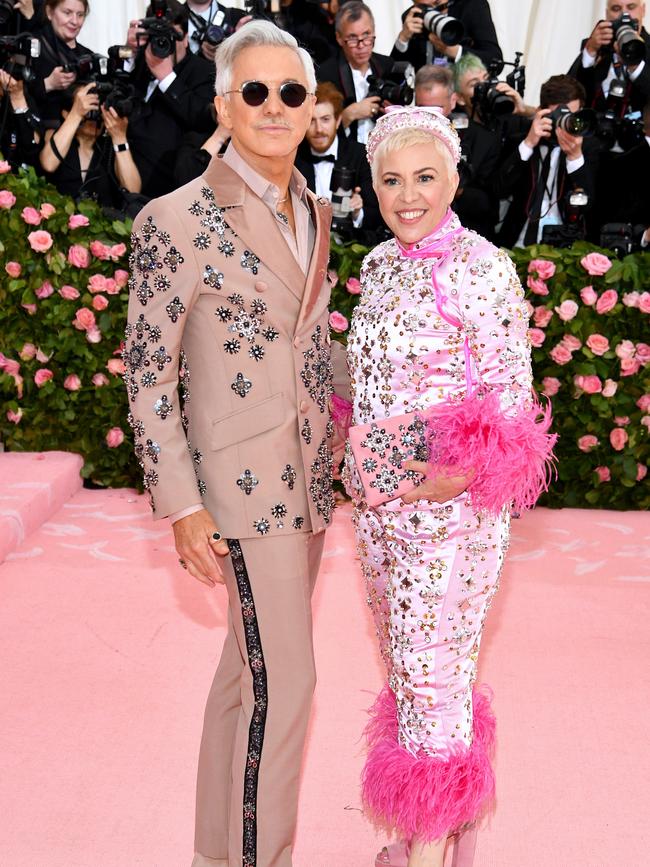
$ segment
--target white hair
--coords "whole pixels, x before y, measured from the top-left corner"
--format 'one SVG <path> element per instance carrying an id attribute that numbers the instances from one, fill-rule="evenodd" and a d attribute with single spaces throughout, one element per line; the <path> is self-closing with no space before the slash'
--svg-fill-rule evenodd
<path id="1" fill-rule="evenodd" d="M 245 49 L 261 46 L 273 46 L 294 49 L 304 68 L 309 91 L 313 93 L 316 88 L 316 79 L 313 60 L 307 51 L 299 46 L 294 36 L 279 28 L 270 21 L 262 20 L 254 20 L 245 24 L 236 32 L 221 43 L 217 49 L 215 57 L 216 71 L 215 91 L 217 95 L 222 96 L 231 88 L 233 65 L 238 54 Z"/>
<path id="2" fill-rule="evenodd" d="M 401 150 L 411 146 L 424 143 L 432 145 L 444 162 L 448 177 L 451 178 L 456 170 L 451 153 L 439 138 L 426 129 L 410 127 L 397 129 L 380 142 L 374 153 L 371 170 L 373 185 L 376 185 L 382 159 L 388 153 Z"/>

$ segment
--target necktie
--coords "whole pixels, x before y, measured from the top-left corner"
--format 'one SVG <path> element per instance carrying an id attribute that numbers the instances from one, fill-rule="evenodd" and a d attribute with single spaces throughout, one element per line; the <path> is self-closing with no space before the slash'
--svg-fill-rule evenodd
<path id="1" fill-rule="evenodd" d="M 319 155 L 313 155 L 312 153 L 311 159 L 314 164 L 321 162 L 330 162 L 334 164 L 336 160 L 335 156 L 333 154 Z"/>
<path id="2" fill-rule="evenodd" d="M 538 237 L 539 225 L 544 197 L 546 191 L 550 169 L 551 155 L 551 148 L 546 148 L 546 153 L 544 157 L 540 148 L 539 153 L 538 173 L 528 214 L 528 224 L 524 238 L 525 247 L 538 242 Z"/>

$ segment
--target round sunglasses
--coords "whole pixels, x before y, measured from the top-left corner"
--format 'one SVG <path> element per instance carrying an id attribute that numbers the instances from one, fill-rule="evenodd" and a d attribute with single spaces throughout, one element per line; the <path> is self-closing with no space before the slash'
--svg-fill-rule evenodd
<path id="1" fill-rule="evenodd" d="M 245 103 L 252 107 L 258 107 L 268 100 L 270 89 L 264 82 L 254 80 L 243 82 L 239 89 L 227 91 L 226 93 L 240 93 Z M 279 88 L 274 88 L 279 94 L 281 100 L 287 107 L 296 108 L 302 105 L 308 95 L 312 95 L 303 85 L 297 82 L 290 81 L 282 83 Z"/>

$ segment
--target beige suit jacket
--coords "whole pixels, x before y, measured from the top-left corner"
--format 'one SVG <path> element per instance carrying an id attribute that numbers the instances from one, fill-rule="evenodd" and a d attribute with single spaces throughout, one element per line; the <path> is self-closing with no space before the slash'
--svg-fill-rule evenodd
<path id="1" fill-rule="evenodd" d="M 124 358 L 136 450 L 158 519 L 203 501 L 225 537 L 240 538 L 323 530 L 330 521 L 332 508 L 329 402 L 332 386 L 328 308 L 330 293 L 328 278 L 330 203 L 308 194 L 315 230 L 315 243 L 306 279 L 285 241 L 273 213 L 226 163 L 215 157 L 202 177 L 145 207 L 134 223 L 129 311 Z"/>

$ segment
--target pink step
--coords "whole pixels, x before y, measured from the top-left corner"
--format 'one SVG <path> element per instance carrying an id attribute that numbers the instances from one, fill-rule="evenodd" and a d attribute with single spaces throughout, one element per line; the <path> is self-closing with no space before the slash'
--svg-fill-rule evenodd
<path id="1" fill-rule="evenodd" d="M 40 453 L 22 452 L 0 453 L 0 563 L 34 531 L 46 521 L 83 486 L 80 471 L 84 461 L 79 455 L 60 451 L 51 451 Z"/>

